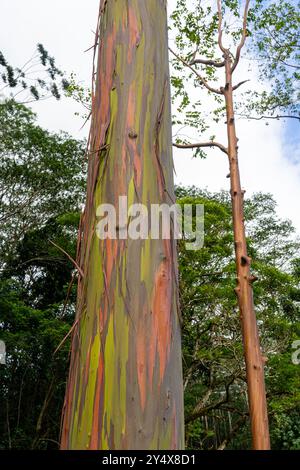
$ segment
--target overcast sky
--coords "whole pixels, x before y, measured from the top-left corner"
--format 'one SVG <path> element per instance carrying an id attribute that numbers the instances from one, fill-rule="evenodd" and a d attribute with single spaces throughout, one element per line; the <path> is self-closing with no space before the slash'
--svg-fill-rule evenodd
<path id="1" fill-rule="evenodd" d="M 38 43 L 42 43 L 45 47 L 56 59 L 57 64 L 68 73 L 75 72 L 79 80 L 89 86 L 91 79 L 92 56 L 91 52 L 84 53 L 93 43 L 99 0 L 1 0 L 0 29 L 0 49 L 12 65 L 21 66 L 31 57 Z M 279 216 L 291 219 L 300 235 L 300 159 L 299 144 L 300 126 L 298 122 L 284 124 L 273 121 L 268 127 L 261 122 L 238 121 L 238 132 L 240 140 L 240 163 L 243 187 L 247 190 L 248 195 L 258 191 L 269 192 L 273 194 L 278 203 Z M 212 191 L 229 188 L 228 173 L 228 165 L 225 155 L 217 150 L 210 150 L 207 160 L 192 159 L 189 151 L 174 151 L 176 174 L 175 179 L 177 183 L 206 187 Z M 36 103 L 33 107 L 37 113 L 41 124 L 51 130 L 66 130 L 76 137 L 85 137 L 89 128 L 80 129 L 83 121 L 73 115 L 78 106 L 69 99 L 58 103 L 53 100 Z M 170 8 L 176 0 L 169 0 Z"/>

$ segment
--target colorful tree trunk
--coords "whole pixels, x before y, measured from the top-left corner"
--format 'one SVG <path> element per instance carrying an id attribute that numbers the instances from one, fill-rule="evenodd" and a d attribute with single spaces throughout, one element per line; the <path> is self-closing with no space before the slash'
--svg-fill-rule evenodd
<path id="1" fill-rule="evenodd" d="M 168 62 L 166 0 L 101 0 L 100 10 L 97 78 L 93 98 L 92 120 L 89 149 L 89 165 L 86 207 L 80 230 L 77 262 L 79 275 L 77 315 L 73 329 L 71 363 L 63 413 L 61 449 L 180 449 L 184 447 L 183 424 L 183 403 L 180 324 L 178 297 L 176 246 L 174 240 L 99 239 L 96 234 L 96 208 L 103 203 L 110 203 L 118 209 L 119 196 L 128 196 L 128 206 L 134 203 L 144 203 L 149 209 L 151 204 L 174 204 L 169 77 Z M 120 233 L 126 227 L 117 227 Z"/>

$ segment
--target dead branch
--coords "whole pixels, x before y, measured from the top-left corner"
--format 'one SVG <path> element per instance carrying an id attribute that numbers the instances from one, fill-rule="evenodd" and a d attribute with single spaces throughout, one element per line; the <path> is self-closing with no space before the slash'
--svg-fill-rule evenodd
<path id="1" fill-rule="evenodd" d="M 208 142 L 199 143 L 191 144 L 179 144 L 173 143 L 173 146 L 177 148 L 184 149 L 204 148 L 207 147 L 215 147 L 219 148 L 222 152 L 228 155 L 228 150 L 226 147 L 219 143 L 217 142 L 212 141 Z"/>
<path id="2" fill-rule="evenodd" d="M 225 61 L 220 62 L 218 61 L 206 59 L 195 59 L 189 64 L 192 66 L 196 64 L 201 64 L 209 66 L 213 66 L 219 68 L 224 67 L 225 65 Z"/>

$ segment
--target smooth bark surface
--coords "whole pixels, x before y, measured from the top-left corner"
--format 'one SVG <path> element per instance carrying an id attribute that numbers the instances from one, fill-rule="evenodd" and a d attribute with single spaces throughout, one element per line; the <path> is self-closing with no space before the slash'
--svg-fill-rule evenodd
<path id="1" fill-rule="evenodd" d="M 128 204 L 143 203 L 150 209 L 151 203 L 172 205 L 174 200 L 169 78 L 168 61 L 166 0 L 102 0 L 100 10 L 97 78 L 94 88 L 92 119 L 89 149 L 89 165 L 86 207 L 80 230 L 78 249 L 79 280 L 77 314 L 73 332 L 70 370 L 63 414 L 61 449 L 181 449 L 184 445 L 180 322 L 178 295 L 176 245 L 173 240 L 100 240 L 96 235 L 96 208 L 103 203 L 109 203 L 118 208 L 119 196 L 128 196 Z M 126 226 L 118 226 L 118 232 L 122 232 Z"/>

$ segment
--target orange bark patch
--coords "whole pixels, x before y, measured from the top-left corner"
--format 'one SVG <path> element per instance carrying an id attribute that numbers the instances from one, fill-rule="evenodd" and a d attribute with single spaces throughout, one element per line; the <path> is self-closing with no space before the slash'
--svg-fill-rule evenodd
<path id="1" fill-rule="evenodd" d="M 127 57 L 128 59 L 128 63 L 131 63 L 132 61 L 133 56 L 133 52 L 136 48 L 139 42 L 140 38 L 140 34 L 138 26 L 138 23 L 136 15 L 132 6 L 128 6 L 128 18 L 129 40 L 129 44 Z"/>
<path id="2" fill-rule="evenodd" d="M 135 117 L 136 101 L 135 96 L 136 92 L 135 94 L 136 86 L 134 81 L 130 86 L 128 103 L 127 114 L 127 123 L 129 130 L 133 128 L 134 127 Z"/>
<path id="3" fill-rule="evenodd" d="M 116 258 L 118 249 L 117 240 L 114 240 L 109 238 L 105 240 L 106 265 L 106 273 L 107 287 L 108 285 L 109 287 L 113 268 Z"/>
<path id="4" fill-rule="evenodd" d="M 166 240 L 165 247 L 165 258 L 161 263 L 156 273 L 152 304 L 152 308 L 155 333 L 157 340 L 157 347 L 160 364 L 160 380 L 162 381 L 170 349 L 171 333 L 170 329 L 171 325 L 172 293 L 172 260 L 170 254 L 169 244 L 170 242 Z"/>

